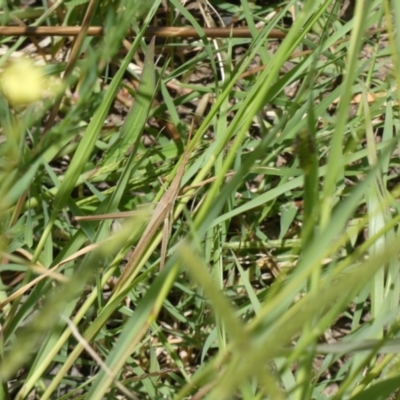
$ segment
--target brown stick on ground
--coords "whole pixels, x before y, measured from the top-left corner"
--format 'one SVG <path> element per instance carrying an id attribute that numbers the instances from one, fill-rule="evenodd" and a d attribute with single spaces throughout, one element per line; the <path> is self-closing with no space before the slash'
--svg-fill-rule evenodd
<path id="1" fill-rule="evenodd" d="M 47 27 L 43 26 L 37 27 L 30 26 L 26 27 L 8 26 L 0 26 L 0 36 L 77 36 L 81 30 L 81 26 L 61 26 Z M 200 36 L 197 30 L 191 27 L 148 27 L 145 32 L 144 37 L 153 37 L 153 36 L 165 38 L 171 37 L 194 38 L 199 38 Z M 206 37 L 215 38 L 226 38 L 230 37 L 239 38 L 251 38 L 252 34 L 248 28 L 202 28 Z M 86 36 L 100 36 L 104 35 L 104 28 L 100 26 L 93 26 L 88 29 Z M 287 34 L 274 28 L 267 37 L 273 38 L 285 38 Z M 135 35 L 135 31 L 131 31 L 131 35 Z"/>

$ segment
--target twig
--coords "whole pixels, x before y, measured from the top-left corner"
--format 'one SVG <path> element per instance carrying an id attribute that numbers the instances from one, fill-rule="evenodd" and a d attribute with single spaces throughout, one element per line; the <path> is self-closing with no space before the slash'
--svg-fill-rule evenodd
<path id="1" fill-rule="evenodd" d="M 30 26 L 26 27 L 8 26 L 0 26 L 0 36 L 77 36 L 83 27 L 77 26 L 63 26 L 47 27 L 43 26 L 37 27 Z M 195 29 L 190 27 L 149 27 L 145 30 L 144 37 L 151 37 L 155 36 L 161 38 L 175 37 L 188 38 L 200 38 L 199 32 Z M 203 28 L 204 34 L 210 38 L 252 38 L 252 34 L 248 28 Z M 104 28 L 100 26 L 90 26 L 86 34 L 88 36 L 103 36 L 105 32 Z M 270 38 L 281 39 L 286 37 L 285 33 L 277 29 L 272 29 L 268 36 Z M 135 35 L 133 29 L 130 34 Z"/>

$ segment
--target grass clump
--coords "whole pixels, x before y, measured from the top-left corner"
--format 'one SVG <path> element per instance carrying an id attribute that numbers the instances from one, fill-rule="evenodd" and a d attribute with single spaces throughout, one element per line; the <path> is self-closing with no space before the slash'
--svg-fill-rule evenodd
<path id="1" fill-rule="evenodd" d="M 49 398 L 218 399 L 385 399 L 398 397 L 398 306 L 400 290 L 398 259 L 398 63 L 400 7 L 383 1 L 282 1 L 265 5 L 261 2 L 191 1 L 184 6 L 177 0 L 133 3 L 122 1 L 56 2 L 23 9 L 14 1 L 3 12 L 3 25 L 12 25 L 17 18 L 28 25 L 82 25 L 81 33 L 72 44 L 68 38 L 54 36 L 44 45 L 36 39 L 3 37 L 2 69 L 13 58 L 29 53 L 47 80 L 65 89 L 23 104 L 14 104 L 4 92 L 0 99 L 0 177 L 2 356 L 0 367 L 3 399 Z M 198 38 L 146 38 L 149 26 L 195 27 Z M 207 38 L 203 29 L 224 23 L 247 27 L 252 37 Z M 104 25 L 103 37 L 87 36 L 89 24 Z M 131 273 L 118 284 L 124 266 Z M 284 38 L 273 39 L 275 30 L 286 33 Z"/>

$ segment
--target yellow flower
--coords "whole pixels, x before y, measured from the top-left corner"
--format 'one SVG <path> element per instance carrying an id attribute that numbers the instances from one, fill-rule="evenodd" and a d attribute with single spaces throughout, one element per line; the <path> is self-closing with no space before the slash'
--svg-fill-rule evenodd
<path id="1" fill-rule="evenodd" d="M 14 106 L 23 105 L 27 105 L 42 99 L 46 86 L 46 80 L 43 73 L 42 68 L 35 66 L 31 60 L 25 58 L 21 58 L 11 63 L 0 75 L 0 87 L 3 94 L 8 101 Z"/>

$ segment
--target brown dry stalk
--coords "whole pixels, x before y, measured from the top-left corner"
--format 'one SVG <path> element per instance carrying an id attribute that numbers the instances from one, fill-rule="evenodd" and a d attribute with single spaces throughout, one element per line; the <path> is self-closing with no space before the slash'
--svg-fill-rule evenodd
<path id="1" fill-rule="evenodd" d="M 77 36 L 82 29 L 80 26 L 61 26 L 47 27 L 43 26 L 39 27 L 27 26 L 29 27 L 11 26 L 0 26 L 0 36 Z M 189 27 L 149 27 L 145 30 L 144 37 L 152 37 L 154 36 L 164 38 L 174 37 L 189 38 L 199 38 L 200 34 L 196 29 Z M 231 37 L 238 38 L 252 38 L 252 34 L 248 28 L 202 28 L 206 37 L 215 38 L 227 38 Z M 93 26 L 88 28 L 86 36 L 102 36 L 104 33 L 104 28 L 100 26 Z M 285 33 L 277 29 L 272 29 L 268 36 L 270 38 L 281 39 L 286 37 Z M 130 34 L 135 35 L 133 29 Z"/>
<path id="2" fill-rule="evenodd" d="M 77 36 L 83 27 L 79 26 L 57 26 L 51 27 L 45 26 L 37 27 L 29 26 L 25 27 L 17 26 L 0 26 L 0 36 Z M 186 38 L 199 38 L 200 34 L 196 29 L 189 27 L 149 27 L 145 30 L 144 37 L 151 37 L 155 36 L 161 38 L 177 37 Z M 203 28 L 206 37 L 213 38 L 252 38 L 253 36 L 248 28 L 220 28 Z M 100 26 L 90 26 L 86 34 L 88 36 L 100 36 L 104 35 L 104 28 Z M 282 39 L 286 37 L 286 33 L 277 29 L 272 29 L 268 37 L 274 39 Z M 368 30 L 365 34 L 369 36 L 386 31 L 386 27 Z M 130 34 L 135 35 L 133 29 Z M 347 41 L 347 37 L 341 41 Z"/>

